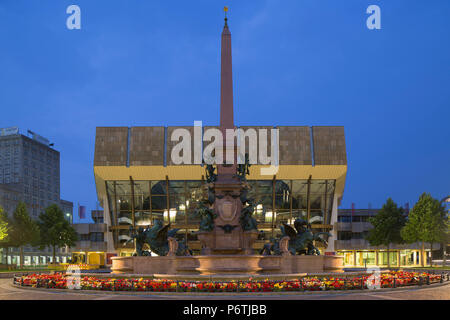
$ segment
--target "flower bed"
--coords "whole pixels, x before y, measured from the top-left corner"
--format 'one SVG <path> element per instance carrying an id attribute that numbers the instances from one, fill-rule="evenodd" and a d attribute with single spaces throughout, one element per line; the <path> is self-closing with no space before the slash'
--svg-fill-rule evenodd
<path id="1" fill-rule="evenodd" d="M 48 268 L 53 269 L 60 271 L 64 271 L 70 268 L 74 270 L 94 270 L 99 268 L 99 265 L 85 264 L 79 263 L 81 264 L 58 263 L 60 264 L 50 264 L 49 263 Z"/>
<path id="2" fill-rule="evenodd" d="M 14 283 L 23 286 L 59 289 L 76 288 L 83 290 L 124 291 L 176 292 L 275 292 L 308 291 L 347 290 L 361 290 L 371 288 L 377 284 L 377 279 L 368 275 L 353 277 L 326 277 L 322 278 L 312 277 L 305 277 L 293 280 L 280 281 L 268 280 L 254 280 L 250 279 L 243 281 L 184 281 L 149 279 L 109 278 L 100 278 L 92 276 L 80 276 L 78 283 L 76 278 L 62 273 L 53 274 L 33 274 L 14 278 Z M 379 276 L 379 288 L 391 288 L 434 283 L 448 281 L 448 276 L 435 274 L 400 271 L 384 273 Z"/>

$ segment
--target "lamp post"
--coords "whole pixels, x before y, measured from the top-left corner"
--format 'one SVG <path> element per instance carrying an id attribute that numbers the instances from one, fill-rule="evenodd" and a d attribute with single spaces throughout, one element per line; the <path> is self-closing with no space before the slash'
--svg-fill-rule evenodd
<path id="1" fill-rule="evenodd" d="M 443 246 L 443 262 L 442 264 L 444 268 L 446 265 L 446 248 L 448 243 L 447 239 L 444 239 Z M 445 203 L 447 207 L 450 206 L 450 196 L 448 196 L 441 200 L 441 204 L 444 203 Z M 447 213 L 449 213 L 450 210 L 447 209 Z"/>

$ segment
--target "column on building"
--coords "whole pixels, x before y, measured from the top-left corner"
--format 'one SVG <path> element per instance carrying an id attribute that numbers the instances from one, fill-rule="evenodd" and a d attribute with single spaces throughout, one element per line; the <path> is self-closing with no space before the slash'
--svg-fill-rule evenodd
<path id="1" fill-rule="evenodd" d="M 333 228 L 330 233 L 331 233 L 331 237 L 329 237 L 328 246 L 326 250 L 326 252 L 335 252 L 335 240 L 339 239 L 338 238 L 337 235 L 338 231 L 336 229 L 335 225 L 338 219 L 338 201 L 339 195 L 335 192 L 333 199 L 332 208 L 331 219 L 329 223 L 329 224 L 333 226 Z"/>

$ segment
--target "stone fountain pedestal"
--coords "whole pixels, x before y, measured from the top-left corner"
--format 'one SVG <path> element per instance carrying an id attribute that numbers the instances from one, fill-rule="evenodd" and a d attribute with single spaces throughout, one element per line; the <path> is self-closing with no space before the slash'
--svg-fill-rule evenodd
<path id="1" fill-rule="evenodd" d="M 201 252 L 202 255 L 250 255 L 254 254 L 253 243 L 257 240 L 258 234 L 258 230 L 243 230 L 240 219 L 243 206 L 241 195 L 244 188 L 244 184 L 231 175 L 235 167 L 231 167 L 230 173 L 226 173 L 228 168 L 221 168 L 222 174 L 218 176 L 218 181 L 210 185 L 210 192 L 214 191 L 214 201 L 213 208 L 216 218 L 214 221 L 214 229 L 211 231 L 198 231 L 197 235 L 202 247 Z"/>
<path id="2" fill-rule="evenodd" d="M 288 275 L 304 273 L 306 274 L 319 273 L 338 273 L 343 272 L 343 257 L 337 256 L 310 256 L 306 255 L 288 256 L 237 255 L 202 255 L 198 256 L 152 256 L 112 257 L 112 270 L 114 274 L 127 275 L 140 275 L 153 276 L 161 278 L 177 275 L 182 276 L 206 276 L 206 275 L 219 277 L 224 276 L 266 275 L 270 278 L 270 275 Z"/>
<path id="3" fill-rule="evenodd" d="M 199 240 L 202 244 L 201 255 L 250 255 L 254 254 L 254 249 L 252 249 L 252 245 L 257 239 L 258 235 L 257 231 L 243 231 L 236 229 L 229 233 L 222 230 L 216 230 L 216 232 L 198 232 L 197 235 Z"/>

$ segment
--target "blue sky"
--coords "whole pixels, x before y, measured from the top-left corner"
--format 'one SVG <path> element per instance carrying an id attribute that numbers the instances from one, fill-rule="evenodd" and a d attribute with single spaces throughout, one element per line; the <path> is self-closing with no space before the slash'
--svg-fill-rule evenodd
<path id="1" fill-rule="evenodd" d="M 1 0 L 0 8 L 0 127 L 18 126 L 23 134 L 29 129 L 49 138 L 61 153 L 61 197 L 87 206 L 88 210 L 95 209 L 96 195 L 93 174 L 95 126 L 192 125 L 196 119 L 215 126 L 219 121 L 220 33 L 223 26 L 223 5 L 229 5 L 229 23 L 232 34 L 235 118 L 236 125 L 345 125 L 348 161 L 347 183 L 341 207 L 350 207 L 353 201 L 357 208 L 380 207 L 389 196 L 401 205 L 409 201 L 411 207 L 422 192 L 427 191 L 438 199 L 450 194 L 450 129 L 450 0 L 388 0 L 345 0 L 238 1 L 206 0 L 185 1 L 53 0 Z M 381 30 L 368 30 L 366 8 L 373 3 L 381 7 Z M 81 7 L 81 30 L 68 30 L 66 9 L 71 3 Z"/>

